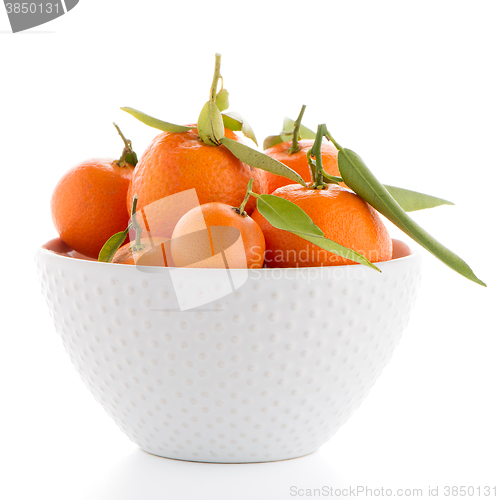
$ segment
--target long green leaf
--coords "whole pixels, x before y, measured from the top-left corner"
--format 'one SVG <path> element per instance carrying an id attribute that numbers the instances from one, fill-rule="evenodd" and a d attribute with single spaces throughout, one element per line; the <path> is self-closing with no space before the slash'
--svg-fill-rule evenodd
<path id="1" fill-rule="evenodd" d="M 130 114 L 143 123 L 149 126 L 165 132 L 176 133 L 185 132 L 195 127 L 188 127 L 169 123 L 152 117 L 142 112 L 132 108 L 128 107 L 122 107 L 121 109 L 126 112 Z"/>
<path id="2" fill-rule="evenodd" d="M 443 205 L 455 205 L 452 202 L 436 197 L 422 193 L 384 184 L 383 185 L 405 212 L 411 212 L 435 207 Z M 344 181 L 341 177 L 332 176 L 323 171 L 323 181 L 326 183 L 335 183 L 337 184 Z"/>
<path id="3" fill-rule="evenodd" d="M 265 154 L 260 152 L 241 143 L 225 137 L 223 137 L 220 142 L 235 156 L 243 162 L 250 166 L 262 169 L 277 175 L 280 175 L 288 178 L 295 182 L 305 186 L 306 184 L 302 177 L 289 167 Z"/>
<path id="4" fill-rule="evenodd" d="M 380 270 L 365 257 L 352 249 L 342 246 L 334 241 L 324 237 L 324 233 L 301 208 L 292 202 L 274 195 L 270 195 L 262 194 L 257 197 L 257 208 L 260 214 L 272 225 L 276 228 L 284 230 L 296 235 L 305 240 L 310 242 L 327 251 L 348 259 L 371 268 L 380 272 Z"/>
<path id="5" fill-rule="evenodd" d="M 109 238 L 105 243 L 101 249 L 99 253 L 98 260 L 100 262 L 111 262 L 116 252 L 121 246 L 124 242 L 126 238 L 129 231 L 129 227 L 124 231 L 118 232 Z"/>
<path id="6" fill-rule="evenodd" d="M 242 116 L 235 112 L 225 112 L 222 116 L 225 127 L 233 131 L 241 131 L 244 135 L 250 139 L 258 146 L 258 143 L 255 134 L 253 130 L 249 124 Z"/>
<path id="7" fill-rule="evenodd" d="M 391 195 L 398 203 L 405 212 L 409 212 L 436 207 L 443 205 L 455 205 L 452 202 L 436 197 L 418 192 L 392 186 L 384 185 L 384 186 Z"/>
<path id="8" fill-rule="evenodd" d="M 384 186 L 379 182 L 357 154 L 347 148 L 340 148 L 338 156 L 338 167 L 344 182 L 374 208 L 386 217 L 415 241 L 425 248 L 444 263 L 463 276 L 481 285 L 486 286 L 480 279 L 476 277 L 470 267 L 458 256 L 436 240 L 407 215 L 403 209 L 395 200 Z"/>
<path id="9" fill-rule="evenodd" d="M 307 213 L 294 203 L 278 196 L 266 194 L 261 194 L 257 200 L 257 206 L 260 213 L 276 228 L 289 231 L 296 233 L 306 234 L 312 236 L 324 236 L 323 232 L 312 220 Z"/>
<path id="10" fill-rule="evenodd" d="M 351 249 L 343 246 L 330 239 L 323 237 L 307 235 L 293 232 L 293 233 L 327 251 L 348 259 L 371 268 L 381 273 L 380 269 L 370 262 L 367 258 Z"/>

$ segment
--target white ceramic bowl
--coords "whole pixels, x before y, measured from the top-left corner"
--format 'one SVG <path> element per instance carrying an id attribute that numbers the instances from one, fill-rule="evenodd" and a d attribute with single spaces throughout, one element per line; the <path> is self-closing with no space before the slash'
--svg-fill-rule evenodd
<path id="1" fill-rule="evenodd" d="M 359 265 L 317 268 L 287 269 L 235 270 L 232 279 L 241 285 L 238 289 L 197 308 L 179 310 L 177 283 L 211 288 L 220 296 L 220 276 L 215 269 L 191 269 L 143 268 L 81 260 L 67 256 L 61 240 L 55 240 L 37 252 L 36 259 L 44 293 L 57 330 L 72 361 L 95 397 L 128 437 L 145 451 L 159 456 L 193 461 L 230 463 L 274 461 L 302 456 L 313 452 L 330 438 L 360 404 L 389 360 L 408 321 L 420 279 L 420 256 L 395 240 L 395 259 L 377 264 L 382 274 Z"/>

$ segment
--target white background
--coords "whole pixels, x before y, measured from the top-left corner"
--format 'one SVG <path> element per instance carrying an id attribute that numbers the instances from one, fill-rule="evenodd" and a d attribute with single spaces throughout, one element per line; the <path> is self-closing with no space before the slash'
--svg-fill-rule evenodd
<path id="1" fill-rule="evenodd" d="M 60 20 L 12 36 L 5 11 L 0 5 L 0 118 L 2 234 L 2 326 L 0 357 L 1 411 L 1 499 L 103 499 L 290 499 L 290 487 L 309 488 L 363 486 L 374 488 L 424 488 L 449 485 L 496 486 L 500 497 L 499 381 L 499 221 L 500 144 L 499 7 L 498 1 L 251 2 L 240 8 L 238 2 L 84 0 Z M 146 455 L 126 438 L 81 383 L 54 330 L 40 292 L 33 259 L 36 247 L 55 236 L 49 209 L 50 194 L 60 176 L 75 163 L 92 156 L 119 156 L 122 146 L 111 123 L 117 120 L 140 154 L 156 133 L 119 110 L 121 106 L 135 107 L 174 123 L 194 122 L 209 92 L 215 52 L 221 52 L 224 84 L 230 92 L 231 108 L 249 119 L 259 139 L 279 132 L 284 114 L 295 118 L 302 103 L 309 105 L 303 122 L 311 128 L 324 121 L 340 143 L 357 151 L 382 181 L 454 200 L 456 207 L 442 207 L 414 215 L 417 221 L 465 259 L 489 288 L 467 282 L 422 250 L 425 265 L 421 290 L 410 324 L 388 367 L 355 415 L 319 452 L 306 458 L 271 464 L 241 465 L 210 465 L 173 461 Z"/>

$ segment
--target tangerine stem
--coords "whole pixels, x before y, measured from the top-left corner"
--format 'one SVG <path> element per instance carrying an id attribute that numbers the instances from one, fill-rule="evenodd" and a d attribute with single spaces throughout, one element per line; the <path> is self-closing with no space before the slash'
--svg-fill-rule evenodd
<path id="1" fill-rule="evenodd" d="M 337 149 L 339 151 L 341 151 L 343 149 L 335 140 L 327 129 L 325 129 L 325 134 L 326 138 L 332 142 Z"/>
<path id="2" fill-rule="evenodd" d="M 324 169 L 322 165 L 321 156 L 319 164 L 316 161 L 316 159 L 312 159 L 313 153 L 312 155 L 313 149 L 311 148 L 306 154 L 308 163 L 310 168 L 311 172 L 312 179 L 316 179 L 321 172 L 323 187 L 325 182 L 330 183 L 335 183 L 337 184 L 343 181 L 342 177 L 334 176 L 327 173 Z M 326 137 L 328 140 L 332 140 L 338 149 L 340 150 L 340 146 L 335 142 L 326 128 L 322 130 L 324 132 L 322 137 Z"/>
<path id="3" fill-rule="evenodd" d="M 315 179 L 316 177 L 316 160 L 311 158 L 311 153 L 312 149 L 307 151 L 306 156 L 311 175 L 311 179 Z"/>
<path id="4" fill-rule="evenodd" d="M 292 143 L 291 147 L 286 151 L 290 154 L 297 153 L 300 149 L 298 143 L 300 130 L 302 117 L 303 117 L 306 107 L 306 105 L 302 105 L 302 106 L 301 110 L 297 119 L 294 123 Z"/>
<path id="5" fill-rule="evenodd" d="M 317 189 L 324 189 L 327 187 L 323 179 L 323 172 L 321 152 L 322 141 L 323 137 L 327 134 L 326 124 L 319 124 L 318 127 L 314 143 L 311 149 L 308 153 L 308 158 L 314 157 L 314 168 L 312 168 L 313 163 L 312 160 L 309 164 L 311 168 L 311 177 L 314 182 L 312 188 Z"/>
<path id="6" fill-rule="evenodd" d="M 215 102 L 218 84 L 219 79 L 223 79 L 220 73 L 221 61 L 221 54 L 217 53 L 215 55 L 215 66 L 213 80 L 212 85 L 210 91 L 210 101 Z"/>
<path id="7" fill-rule="evenodd" d="M 126 139 L 122 132 L 117 124 L 113 122 L 113 124 L 117 130 L 125 145 L 120 158 L 118 161 L 119 166 L 123 167 L 127 162 L 135 167 L 138 161 L 136 153 L 132 150 L 132 144 L 131 140 Z"/>
<path id="8" fill-rule="evenodd" d="M 252 188 L 254 180 L 253 178 L 250 178 L 248 184 L 247 183 L 247 188 L 245 196 L 239 208 L 234 209 L 238 214 L 243 216 L 247 216 L 246 212 L 244 210 L 249 198 L 252 193 Z"/>
<path id="9" fill-rule="evenodd" d="M 132 252 L 138 251 L 144 248 L 146 246 L 141 243 L 142 229 L 141 225 L 137 221 L 136 214 L 136 210 L 138 199 L 136 193 L 133 198 L 132 213 L 132 222 L 130 228 L 135 229 L 135 239 L 134 244 L 131 248 Z"/>
<path id="10" fill-rule="evenodd" d="M 131 141 L 126 139 L 123 134 L 121 130 L 118 125 L 114 122 L 113 123 L 124 143 L 125 147 L 127 150 L 131 150 Z"/>

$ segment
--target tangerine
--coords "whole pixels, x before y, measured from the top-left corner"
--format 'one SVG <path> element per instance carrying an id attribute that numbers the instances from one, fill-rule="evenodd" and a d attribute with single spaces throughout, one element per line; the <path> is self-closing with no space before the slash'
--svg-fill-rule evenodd
<path id="1" fill-rule="evenodd" d="M 114 234 L 125 229 L 129 220 L 126 202 L 127 193 L 134 169 L 132 164 L 116 161 L 112 159 L 95 158 L 81 162 L 66 173 L 60 180 L 56 186 L 51 199 L 51 211 L 54 224 L 61 238 L 65 243 L 78 252 L 88 257 L 97 258 L 104 243 Z"/>
<path id="2" fill-rule="evenodd" d="M 170 260 L 170 242 L 162 238 L 148 238 L 146 237 L 141 239 L 142 248 L 138 250 L 133 250 L 135 242 L 132 241 L 119 248 L 112 259 L 112 263 L 131 265 L 138 265 L 164 267 L 168 267 L 168 263 Z"/>
<path id="3" fill-rule="evenodd" d="M 363 255 L 373 263 L 392 259 L 392 241 L 386 228 L 378 213 L 359 196 L 351 191 L 335 184 L 330 184 L 324 189 L 314 189 L 295 184 L 277 188 L 273 195 L 289 200 L 304 210 L 318 227 L 324 232 L 324 236 Z M 307 267 L 355 264 L 353 261 L 327 251 L 287 231 L 276 229 L 257 210 L 251 216 L 260 226 L 264 234 L 266 243 L 265 264 L 270 267 Z"/>
<path id="4" fill-rule="evenodd" d="M 171 250 L 173 261 L 177 267 L 252 268 L 261 268 L 264 262 L 265 242 L 263 232 L 257 223 L 245 213 L 241 214 L 229 205 L 218 202 L 213 202 L 196 207 L 185 214 L 176 225 L 172 235 Z"/>
<path id="5" fill-rule="evenodd" d="M 294 153 L 289 153 L 288 150 L 292 145 L 293 141 L 283 142 L 266 149 L 264 153 L 283 163 L 296 172 L 307 182 L 312 182 L 311 174 L 307 158 L 307 153 L 313 146 L 315 140 L 303 139 L 297 142 L 300 149 Z M 322 165 L 326 173 L 335 176 L 340 176 L 337 163 L 337 158 L 338 150 L 329 142 L 323 142 L 321 148 Z M 293 180 L 266 171 L 262 171 L 262 191 L 268 194 L 272 194 L 275 190 L 286 185 L 294 184 Z"/>
<path id="6" fill-rule="evenodd" d="M 219 202 L 236 206 L 245 195 L 247 184 L 250 178 L 255 177 L 255 191 L 260 193 L 260 173 L 242 162 L 223 146 L 208 146 L 201 141 L 195 128 L 185 132 L 177 133 L 164 132 L 158 135 L 148 147 L 137 165 L 131 182 L 127 199 L 127 204 L 130 215 L 134 195 L 138 196 L 139 203 L 137 208 L 138 212 L 143 208 L 163 198 L 195 187 L 200 204 Z M 161 205 L 148 207 L 148 227 L 143 227 L 152 234 L 169 238 L 178 219 L 178 213 L 168 214 Z M 225 136 L 231 139 L 240 141 L 241 139 L 229 129 L 225 129 Z M 248 202 L 248 213 L 252 212 L 255 206 L 255 199 Z M 175 212 L 182 211 L 182 206 L 178 205 Z"/>

